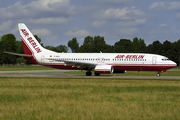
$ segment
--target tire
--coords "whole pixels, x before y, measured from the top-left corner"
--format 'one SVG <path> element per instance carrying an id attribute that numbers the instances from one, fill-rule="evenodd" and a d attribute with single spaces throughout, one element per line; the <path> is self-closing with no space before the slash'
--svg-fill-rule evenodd
<path id="1" fill-rule="evenodd" d="M 92 74 L 92 72 L 86 72 L 86 76 L 91 76 Z"/>
<path id="2" fill-rule="evenodd" d="M 157 77 L 160 77 L 160 73 L 157 73 Z"/>
<path id="3" fill-rule="evenodd" d="M 94 72 L 95 76 L 99 76 L 101 75 L 95 72 L 95 74 Z"/>

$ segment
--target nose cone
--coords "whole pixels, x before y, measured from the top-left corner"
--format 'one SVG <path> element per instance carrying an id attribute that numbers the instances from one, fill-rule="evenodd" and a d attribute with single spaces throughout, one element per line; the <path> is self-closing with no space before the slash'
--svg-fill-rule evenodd
<path id="1" fill-rule="evenodd" d="M 171 61 L 169 63 L 170 66 L 174 67 L 178 66 L 177 65 L 175 62 Z"/>

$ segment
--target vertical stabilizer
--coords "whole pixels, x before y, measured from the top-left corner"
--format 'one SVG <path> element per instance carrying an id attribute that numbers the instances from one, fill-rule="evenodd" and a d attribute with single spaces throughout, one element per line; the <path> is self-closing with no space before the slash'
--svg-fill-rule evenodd
<path id="1" fill-rule="evenodd" d="M 24 56 L 23 58 L 34 63 L 39 63 L 44 56 L 45 55 L 56 53 L 56 52 L 48 50 L 42 47 L 39 43 L 34 36 L 26 26 L 24 23 L 19 23 L 18 25 L 21 38 L 23 46 L 25 56 L 26 55 L 34 56 L 32 58 L 26 57 Z"/>
<path id="2" fill-rule="evenodd" d="M 25 55 L 26 54 L 30 55 L 37 54 L 43 52 L 44 49 L 39 43 L 30 31 L 26 26 L 24 23 L 19 23 L 18 25 L 21 38 L 23 45 Z"/>

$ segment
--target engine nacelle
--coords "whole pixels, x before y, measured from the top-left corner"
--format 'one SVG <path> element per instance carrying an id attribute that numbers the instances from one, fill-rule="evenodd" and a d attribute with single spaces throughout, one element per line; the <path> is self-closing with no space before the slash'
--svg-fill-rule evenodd
<path id="1" fill-rule="evenodd" d="M 97 65 L 95 68 L 95 73 L 98 74 L 109 74 L 113 73 L 114 69 L 112 65 Z"/>

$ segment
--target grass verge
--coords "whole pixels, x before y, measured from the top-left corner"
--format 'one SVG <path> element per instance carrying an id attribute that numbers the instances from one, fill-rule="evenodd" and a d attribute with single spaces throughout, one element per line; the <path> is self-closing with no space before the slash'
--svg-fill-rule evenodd
<path id="1" fill-rule="evenodd" d="M 23 70 L 53 70 L 53 68 L 45 67 L 46 66 L 32 65 L 25 65 L 21 66 L 14 65 L 10 66 L 0 66 L 0 71 L 10 71 Z"/>
<path id="2" fill-rule="evenodd" d="M 14 65 L 10 66 L 11 65 L 7 66 L 0 66 L 0 71 L 9 71 L 24 70 L 55 70 L 54 68 L 44 67 L 46 66 L 32 65 L 28 65 L 30 66 L 26 65 L 20 66 Z M 129 76 L 135 76 L 133 75 L 138 76 L 156 76 L 157 72 L 158 71 L 139 71 L 141 72 L 135 71 L 127 71 L 126 73 L 122 73 L 106 74 L 107 75 L 114 75 Z M 173 68 L 167 71 L 168 72 L 161 73 L 162 76 L 180 76 L 180 67 L 175 67 L 177 68 Z M 74 70 L 76 71 L 69 71 L 65 73 L 76 74 L 80 74 L 85 75 L 86 71 Z"/>
<path id="3" fill-rule="evenodd" d="M 41 119 L 64 119 L 68 120 L 79 119 L 142 119 L 180 119 L 179 112 L 180 114 L 180 81 L 178 80 L 170 81 L 172 80 L 129 80 L 107 79 L 61 79 L 39 78 L 0 78 L 0 119 L 34 119 L 32 120 Z"/>

